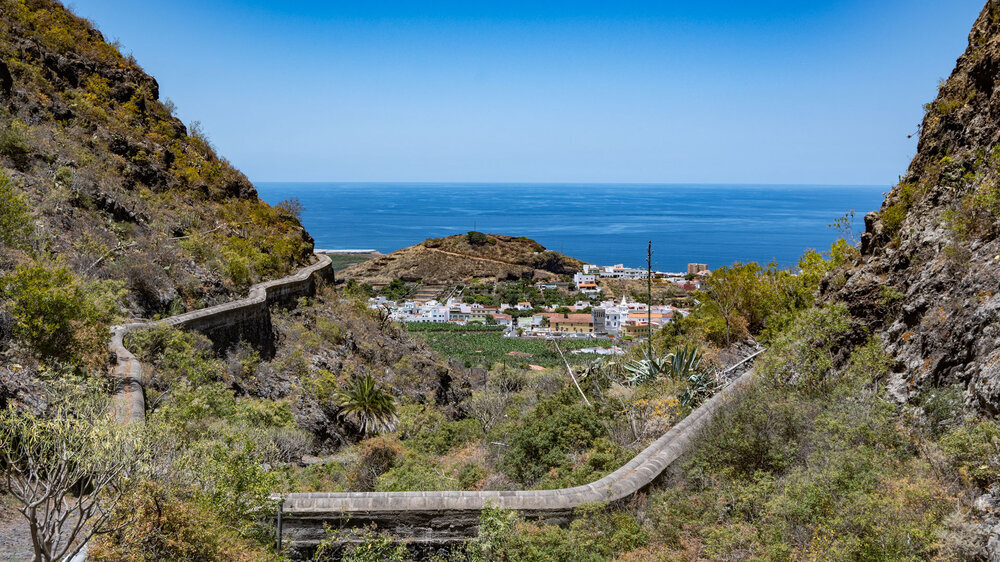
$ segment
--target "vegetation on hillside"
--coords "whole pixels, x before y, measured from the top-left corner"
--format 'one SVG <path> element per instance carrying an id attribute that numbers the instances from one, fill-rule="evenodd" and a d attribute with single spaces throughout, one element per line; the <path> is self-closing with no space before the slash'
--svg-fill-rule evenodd
<path id="1" fill-rule="evenodd" d="M 216 152 L 198 126 L 187 127 L 172 115 L 172 103 L 159 101 L 156 81 L 144 73 L 133 58 L 122 55 L 88 22 L 77 17 L 57 2 L 46 0 L 10 0 L 4 3 L 0 33 L 0 67 L 12 77 L 10 87 L 0 95 L 6 101 L 0 108 L 0 198 L 5 206 L 3 221 L 7 245 L 29 250 L 39 260 L 61 259 L 73 274 L 96 280 L 112 279 L 124 282 L 128 293 L 124 301 L 133 311 L 153 315 L 210 303 L 261 279 L 284 274 L 310 257 L 311 241 L 297 221 L 295 208 L 271 207 L 259 200 L 251 183 Z M 34 226 L 35 236 L 29 240 L 23 219 Z"/>

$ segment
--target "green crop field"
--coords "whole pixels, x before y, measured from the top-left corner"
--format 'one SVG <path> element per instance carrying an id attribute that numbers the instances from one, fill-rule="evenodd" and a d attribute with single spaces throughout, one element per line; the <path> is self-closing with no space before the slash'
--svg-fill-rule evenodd
<path id="1" fill-rule="evenodd" d="M 423 338 L 434 350 L 447 357 L 460 359 L 469 365 L 481 363 L 485 366 L 505 362 L 509 365 L 533 364 L 548 367 L 560 366 L 562 362 L 553 342 L 539 339 L 519 338 L 506 338 L 496 332 L 470 331 L 424 331 L 413 333 L 418 337 Z M 586 340 L 561 340 L 559 344 L 570 363 L 577 364 L 597 358 L 597 354 L 571 354 L 570 350 L 591 347 L 611 347 L 614 343 L 606 339 L 588 339 Z M 508 356 L 509 352 L 529 353 L 531 357 Z"/>
<path id="2" fill-rule="evenodd" d="M 368 254 L 328 254 L 328 256 L 331 260 L 334 271 L 339 271 L 351 265 L 368 260 L 375 256 Z"/>

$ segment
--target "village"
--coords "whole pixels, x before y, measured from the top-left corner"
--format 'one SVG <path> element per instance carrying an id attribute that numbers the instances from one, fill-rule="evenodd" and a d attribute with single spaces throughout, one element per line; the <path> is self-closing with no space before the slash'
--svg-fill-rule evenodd
<path id="1" fill-rule="evenodd" d="M 392 320 L 407 324 L 424 323 L 449 324 L 460 326 L 475 324 L 502 327 L 505 337 L 544 338 L 599 338 L 633 340 L 646 337 L 650 330 L 658 328 L 690 313 L 689 308 L 663 304 L 648 305 L 623 295 L 620 299 L 605 298 L 602 284 L 615 280 L 647 281 L 659 287 L 670 284 L 687 294 L 700 290 L 702 281 L 710 272 L 706 264 L 690 263 L 686 273 L 658 272 L 649 272 L 645 269 L 626 267 L 622 264 L 607 266 L 586 265 L 572 277 L 572 281 L 534 283 L 536 291 L 560 291 L 578 296 L 577 302 L 547 306 L 525 300 L 514 302 L 483 303 L 471 296 L 463 296 L 466 286 L 457 287 L 445 298 L 423 300 L 419 298 L 391 300 L 382 294 L 368 299 L 368 308 L 385 310 Z"/>

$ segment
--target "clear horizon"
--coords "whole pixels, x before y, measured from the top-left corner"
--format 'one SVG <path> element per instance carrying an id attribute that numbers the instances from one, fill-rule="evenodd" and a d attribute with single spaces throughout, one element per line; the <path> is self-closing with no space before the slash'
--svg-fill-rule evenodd
<path id="1" fill-rule="evenodd" d="M 173 100 L 186 124 L 197 120 L 220 152 L 256 182 L 587 183 L 815 185 L 891 185 L 903 174 L 914 152 L 923 103 L 933 100 L 938 80 L 947 76 L 967 43 L 968 29 L 982 8 L 982 0 L 892 0 L 876 3 L 848 0 L 814 3 L 774 0 L 753 4 L 731 1 L 697 4 L 677 2 L 573 3 L 358 3 L 178 0 L 168 6 L 95 0 L 75 0 L 73 10 L 95 22 L 109 40 L 116 40 L 161 84 L 161 98 Z"/>
<path id="2" fill-rule="evenodd" d="M 835 184 L 813 183 L 784 183 L 764 182 L 758 183 L 740 182 L 722 183 L 700 182 L 631 182 L 609 181 L 594 182 L 580 181 L 470 181 L 458 180 L 436 181 L 432 180 L 422 181 L 384 181 L 376 180 L 354 181 L 322 180 L 292 181 L 280 180 L 255 180 L 254 184 L 292 184 L 377 185 L 381 184 L 392 185 L 506 185 L 592 185 L 673 186 L 704 186 L 735 187 L 742 186 L 755 187 L 850 187 L 880 187 L 887 184 L 870 183 L 866 184 Z"/>

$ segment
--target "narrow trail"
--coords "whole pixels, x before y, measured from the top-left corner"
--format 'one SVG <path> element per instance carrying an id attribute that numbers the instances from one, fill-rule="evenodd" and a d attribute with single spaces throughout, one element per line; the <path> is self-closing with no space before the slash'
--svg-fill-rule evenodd
<path id="1" fill-rule="evenodd" d="M 426 250 L 436 252 L 461 258 L 477 260 L 478 261 L 484 261 L 499 264 L 508 265 L 520 267 L 531 268 L 532 266 L 517 262 L 486 257 L 445 250 L 438 248 L 432 248 L 424 246 Z"/>

